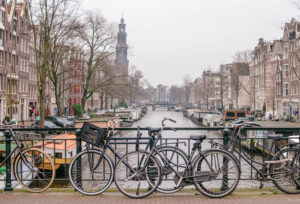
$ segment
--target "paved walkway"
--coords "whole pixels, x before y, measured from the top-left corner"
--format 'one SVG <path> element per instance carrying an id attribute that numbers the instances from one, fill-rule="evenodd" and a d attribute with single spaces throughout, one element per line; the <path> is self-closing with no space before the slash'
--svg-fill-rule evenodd
<path id="1" fill-rule="evenodd" d="M 0 192 L 0 204 L 49 204 L 47 203 L 56 204 L 97 204 L 146 204 L 195 204 L 199 203 L 204 204 L 213 204 L 215 203 L 222 204 L 289 204 L 300 203 L 300 195 L 289 195 L 280 193 L 275 195 L 271 192 L 260 191 L 248 192 L 235 193 L 223 199 L 212 199 L 202 196 L 195 192 L 188 192 L 178 193 L 171 195 L 154 194 L 144 199 L 130 199 L 119 193 L 106 193 L 102 195 L 94 196 L 86 196 L 76 192 L 51 192 L 47 191 L 47 192 L 36 194 L 24 192 Z"/>

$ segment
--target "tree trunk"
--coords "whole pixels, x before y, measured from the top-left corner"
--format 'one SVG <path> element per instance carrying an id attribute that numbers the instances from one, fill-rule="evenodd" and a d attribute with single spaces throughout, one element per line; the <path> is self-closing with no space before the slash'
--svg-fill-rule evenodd
<path id="1" fill-rule="evenodd" d="M 43 88 L 39 90 L 40 94 L 39 96 L 40 104 L 39 111 L 40 123 L 40 127 L 43 128 L 44 128 L 45 115 L 45 111 L 44 96 L 44 92 L 45 88 L 44 90 Z M 41 84 L 42 87 L 45 87 L 43 86 L 45 85 Z"/>
<path id="2" fill-rule="evenodd" d="M 108 107 L 108 96 L 106 92 L 105 94 L 105 108 L 107 111 Z"/>
<path id="3" fill-rule="evenodd" d="M 238 99 L 238 95 L 236 98 L 236 110 L 239 110 L 239 105 L 238 104 L 239 100 Z"/>
<path id="4" fill-rule="evenodd" d="M 83 97 L 81 101 L 81 105 L 83 109 L 84 110 L 85 110 L 85 106 L 87 101 L 86 97 Z"/>
<path id="5" fill-rule="evenodd" d="M 55 92 L 55 96 L 57 108 L 57 113 L 60 118 L 62 115 L 62 111 L 63 113 L 60 99 L 60 96 L 57 84 L 54 84 Z"/>
<path id="6" fill-rule="evenodd" d="M 104 100 L 103 93 L 104 95 L 103 90 L 101 90 L 101 91 L 100 95 L 101 93 L 100 98 L 100 109 L 103 110 L 104 106 Z"/>

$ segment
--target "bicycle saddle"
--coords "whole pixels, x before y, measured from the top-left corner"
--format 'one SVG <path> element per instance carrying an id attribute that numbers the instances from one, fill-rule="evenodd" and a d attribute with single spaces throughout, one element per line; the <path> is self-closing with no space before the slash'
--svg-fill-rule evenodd
<path id="1" fill-rule="evenodd" d="M 160 132 L 162 128 L 155 128 L 147 127 L 148 131 L 148 134 L 151 135 L 155 133 L 156 133 Z"/>
<path id="2" fill-rule="evenodd" d="M 273 135 L 268 135 L 267 138 L 268 139 L 278 140 L 282 138 L 284 136 L 281 134 L 277 134 Z"/>
<path id="3" fill-rule="evenodd" d="M 190 139 L 202 142 L 202 141 L 206 139 L 206 135 L 193 135 L 189 137 L 191 138 Z"/>

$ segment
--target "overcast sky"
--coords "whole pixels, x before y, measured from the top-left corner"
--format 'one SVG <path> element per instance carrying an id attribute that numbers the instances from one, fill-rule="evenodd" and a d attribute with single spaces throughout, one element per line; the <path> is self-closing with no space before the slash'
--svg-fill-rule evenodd
<path id="1" fill-rule="evenodd" d="M 127 30 L 127 41 L 130 48 L 129 57 L 130 66 L 134 65 L 144 73 L 144 77 L 154 86 L 158 84 L 171 85 L 176 84 L 181 85 L 183 81 L 183 77 L 188 74 L 194 79 L 201 76 L 202 72 L 210 67 L 213 70 L 217 70 L 220 64 L 230 63 L 235 52 L 239 50 L 252 49 L 257 45 L 258 38 L 262 37 L 267 40 L 272 40 L 281 38 L 283 33 L 282 28 L 285 22 L 289 22 L 292 17 L 300 18 L 300 10 L 296 9 L 292 0 L 84 0 L 83 7 L 87 9 L 100 9 L 105 17 L 110 21 L 115 23 L 119 22 L 123 11 Z"/>

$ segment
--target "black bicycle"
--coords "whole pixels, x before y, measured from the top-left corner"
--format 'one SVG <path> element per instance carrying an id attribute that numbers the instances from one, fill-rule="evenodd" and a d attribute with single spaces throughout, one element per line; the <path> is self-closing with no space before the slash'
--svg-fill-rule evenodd
<path id="1" fill-rule="evenodd" d="M 162 127 L 155 130 L 157 136 L 154 141 L 154 144 L 149 152 L 142 150 L 131 152 L 123 156 L 116 165 L 115 174 L 115 183 L 118 189 L 125 195 L 131 198 L 141 198 L 151 195 L 160 185 L 166 169 L 173 177 L 174 190 L 180 189 L 187 185 L 191 185 L 194 184 L 198 191 L 207 196 L 213 198 L 220 198 L 229 195 L 236 187 L 239 181 L 240 175 L 240 170 L 238 162 L 231 154 L 224 150 L 218 149 L 210 149 L 203 151 L 201 149 L 201 144 L 207 136 L 203 135 L 191 136 L 190 138 L 195 141 L 190 157 L 185 161 L 175 166 L 163 152 L 158 150 L 156 145 L 162 137 L 162 132 L 165 126 L 165 121 L 177 122 L 169 118 L 164 118 L 162 121 Z"/>
<path id="2" fill-rule="evenodd" d="M 259 125 L 252 123 L 244 123 L 236 126 L 232 132 L 230 140 L 230 144 L 227 146 L 214 142 L 212 142 L 214 147 L 220 147 L 229 151 L 234 155 L 236 160 L 241 164 L 241 160 L 243 160 L 256 172 L 255 176 L 258 181 L 260 181 L 260 185 L 259 188 L 263 188 L 263 183 L 267 181 L 272 181 L 277 188 L 286 193 L 291 194 L 295 194 L 300 193 L 300 151 L 300 147 L 293 147 L 286 145 L 284 147 L 280 147 L 278 143 L 279 140 L 283 139 L 283 134 L 269 135 L 264 139 L 270 139 L 272 142 L 271 146 L 267 148 L 268 152 L 267 157 L 261 162 L 254 159 L 249 156 L 245 151 L 242 144 L 242 140 L 246 137 L 245 133 L 244 128 L 254 127 Z"/>
<path id="3" fill-rule="evenodd" d="M 0 125 L 10 131 L 11 137 L 13 141 L 14 141 L 16 145 L 14 149 L 8 154 L 4 160 L 0 165 L 0 168 L 7 162 L 9 158 L 13 158 L 13 170 L 14 176 L 21 186 L 25 189 L 31 192 L 42 192 L 49 188 L 53 182 L 55 178 L 55 166 L 53 161 L 51 157 L 45 152 L 41 149 L 30 146 L 29 147 L 24 144 L 18 140 L 18 138 L 11 128 L 17 125 Z M 7 165 L 11 164 L 7 164 L 6 168 L 11 168 Z M 0 175 L 3 174 L 1 171 Z"/>
<path id="4" fill-rule="evenodd" d="M 75 156 L 70 163 L 69 172 L 69 176 L 71 183 L 76 190 L 86 195 L 97 195 L 107 190 L 113 182 L 114 174 L 114 163 L 109 154 L 113 154 L 116 158 L 121 159 L 122 155 L 119 154 L 114 147 L 113 137 L 114 129 L 119 119 L 115 119 L 108 121 L 107 129 L 100 128 L 89 123 L 84 123 L 84 124 L 81 130 L 80 136 L 82 140 L 86 141 L 86 149 Z M 178 161 L 187 162 L 187 157 L 183 151 L 174 146 L 162 144 L 156 144 L 157 151 L 163 153 L 174 168 L 178 165 Z M 160 186 L 157 190 L 163 193 L 173 193 L 181 189 L 179 188 L 174 188 L 174 183 L 170 179 L 172 173 L 166 168 L 164 171 L 164 177 L 161 182 Z M 148 128 L 148 134 L 152 137 L 145 138 L 141 138 L 142 134 L 138 128 L 136 140 L 136 150 L 138 150 L 141 144 L 144 144 L 146 149 L 149 149 L 152 144 L 154 144 L 154 139 L 158 131 L 156 128 Z M 141 140 L 146 140 L 146 142 L 141 142 Z"/>

